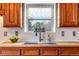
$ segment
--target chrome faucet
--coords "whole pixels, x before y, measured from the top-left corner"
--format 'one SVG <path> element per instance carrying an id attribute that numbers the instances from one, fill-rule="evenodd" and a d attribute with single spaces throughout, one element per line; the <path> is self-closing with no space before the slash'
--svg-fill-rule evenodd
<path id="1" fill-rule="evenodd" d="M 45 32 L 45 28 L 41 28 L 39 21 L 36 25 L 35 31 L 33 32 L 37 32 L 35 34 L 37 37 L 39 32 L 39 40 L 40 42 L 45 39 L 43 38 L 41 38 L 41 33 L 44 32 Z"/>

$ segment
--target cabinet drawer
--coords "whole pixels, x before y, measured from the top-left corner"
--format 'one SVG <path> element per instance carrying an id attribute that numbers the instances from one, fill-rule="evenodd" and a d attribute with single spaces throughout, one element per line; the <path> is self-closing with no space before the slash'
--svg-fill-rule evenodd
<path id="1" fill-rule="evenodd" d="M 20 49 L 16 48 L 0 48 L 0 56 L 19 56 L 20 54 Z"/>
<path id="2" fill-rule="evenodd" d="M 24 48 L 21 50 L 22 56 L 38 56 L 39 54 L 39 49 L 33 48 Z"/>
<path id="3" fill-rule="evenodd" d="M 79 55 L 79 50 L 78 52 L 79 48 L 64 48 L 59 50 L 59 55 L 66 56 L 75 56 Z"/>
<path id="4" fill-rule="evenodd" d="M 58 54 L 58 50 L 56 49 L 49 49 L 51 48 L 45 49 L 46 48 L 40 50 L 40 55 L 45 56 L 57 56 Z"/>

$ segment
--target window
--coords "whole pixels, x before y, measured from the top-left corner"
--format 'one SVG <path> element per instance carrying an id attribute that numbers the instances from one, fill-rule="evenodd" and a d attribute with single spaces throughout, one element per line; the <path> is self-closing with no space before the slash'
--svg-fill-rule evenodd
<path id="1" fill-rule="evenodd" d="M 42 28 L 45 28 L 45 31 L 52 31 L 52 30 L 54 26 L 53 27 L 54 23 L 54 18 L 55 20 L 54 13 L 55 15 L 54 8 L 55 10 L 54 5 L 55 4 L 30 4 L 26 5 L 26 10 L 25 8 L 26 12 L 25 11 L 26 15 L 27 19 L 26 17 L 27 20 L 25 22 L 27 23 L 25 25 L 29 24 L 28 25 L 27 27 L 26 27 L 28 31 L 34 31 L 36 27 L 36 26 L 39 27 L 39 26 L 36 25 L 40 24 L 41 29 Z"/>

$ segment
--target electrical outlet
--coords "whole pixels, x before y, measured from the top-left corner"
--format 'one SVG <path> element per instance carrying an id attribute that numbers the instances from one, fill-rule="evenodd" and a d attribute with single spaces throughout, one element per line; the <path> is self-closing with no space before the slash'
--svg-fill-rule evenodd
<path id="1" fill-rule="evenodd" d="M 18 31 L 15 31 L 15 35 L 18 36 L 19 32 L 18 34 Z"/>
<path id="2" fill-rule="evenodd" d="M 7 31 L 4 31 L 4 36 L 7 36 Z"/>
<path id="3" fill-rule="evenodd" d="M 64 31 L 61 31 L 61 36 L 64 36 Z"/>
<path id="4" fill-rule="evenodd" d="M 73 36 L 76 36 L 76 31 L 71 32 L 73 33 Z"/>

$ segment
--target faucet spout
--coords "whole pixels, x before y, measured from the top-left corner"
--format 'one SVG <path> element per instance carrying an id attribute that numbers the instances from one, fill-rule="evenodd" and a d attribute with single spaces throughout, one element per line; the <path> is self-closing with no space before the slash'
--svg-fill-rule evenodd
<path id="1" fill-rule="evenodd" d="M 39 28 L 37 28 L 37 25 L 34 32 L 36 32 L 36 34 L 34 35 L 38 36 L 37 33 L 39 33 L 39 40 L 41 43 L 41 41 L 45 39 L 43 38 L 41 38 L 41 33 L 44 32 L 45 32 L 45 28 L 41 28 L 40 25 L 40 23 L 37 24 L 39 24 Z"/>

